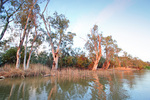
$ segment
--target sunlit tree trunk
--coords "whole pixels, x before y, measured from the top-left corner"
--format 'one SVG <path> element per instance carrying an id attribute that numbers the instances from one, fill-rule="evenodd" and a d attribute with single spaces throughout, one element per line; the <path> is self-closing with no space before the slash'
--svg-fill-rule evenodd
<path id="1" fill-rule="evenodd" d="M 121 67 L 121 63 L 118 57 L 117 56 L 118 67 Z"/>
<path id="2" fill-rule="evenodd" d="M 95 60 L 94 65 L 92 70 L 97 70 L 98 64 L 100 60 L 101 56 L 100 56 Z"/>
<path id="3" fill-rule="evenodd" d="M 107 61 L 106 64 L 105 69 L 107 70 L 108 69 L 110 65 L 110 61 Z"/>
<path id="4" fill-rule="evenodd" d="M 106 60 L 103 65 L 103 69 L 108 69 L 110 65 L 110 61 Z"/>
<path id="5" fill-rule="evenodd" d="M 96 58 L 94 62 L 94 66 L 93 66 L 92 70 L 96 70 L 99 62 L 101 58 L 102 54 L 101 53 L 101 40 L 98 34 L 98 49 L 97 47 L 97 43 L 95 41 L 95 46 Z"/>

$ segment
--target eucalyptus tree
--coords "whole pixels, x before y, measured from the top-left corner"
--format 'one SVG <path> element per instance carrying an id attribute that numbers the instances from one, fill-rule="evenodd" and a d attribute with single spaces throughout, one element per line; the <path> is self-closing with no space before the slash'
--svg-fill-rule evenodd
<path id="1" fill-rule="evenodd" d="M 31 27 L 33 26 L 29 23 L 32 23 L 32 19 L 31 21 L 32 16 L 32 12 L 37 2 L 37 0 L 26 0 L 26 1 L 22 7 L 21 11 L 19 12 L 18 13 L 16 17 L 17 20 L 16 23 L 20 23 L 21 25 L 22 30 L 23 28 L 23 35 L 20 41 L 16 56 L 17 58 L 16 64 L 16 68 L 19 68 L 20 64 L 20 59 L 21 49 L 23 45 L 24 40 L 27 33 L 27 29 L 30 27 Z"/>
<path id="2" fill-rule="evenodd" d="M 96 70 L 99 62 L 101 58 L 102 54 L 101 45 L 102 35 L 98 33 L 98 26 L 96 25 L 95 24 L 91 31 L 91 34 L 88 34 L 88 40 L 85 45 L 85 48 L 89 51 L 90 55 L 94 55 L 93 59 L 92 57 L 92 61 L 94 64 L 92 70 Z"/>
<path id="3" fill-rule="evenodd" d="M 0 3 L 0 18 L 2 27 L 1 25 L 2 29 L 1 27 L 0 40 L 2 39 L 10 23 L 10 22 L 14 21 L 14 17 L 19 10 L 20 12 L 21 7 L 24 3 L 24 0 L 1 0 Z"/>
<path id="4" fill-rule="evenodd" d="M 130 55 L 125 51 L 123 51 L 123 56 L 121 58 L 121 62 L 123 67 L 128 68 L 129 66 L 133 66 L 134 64 L 133 65 L 134 61 L 131 55 Z M 137 59 L 137 58 L 136 57 L 136 59 Z"/>
<path id="5" fill-rule="evenodd" d="M 120 53 L 122 49 L 117 46 L 119 45 L 115 44 L 114 45 L 114 54 L 113 61 L 115 66 L 117 67 L 121 67 L 121 60 L 119 58 L 119 53 Z"/>
<path id="6" fill-rule="evenodd" d="M 73 65 L 72 61 L 73 59 L 73 57 L 71 56 L 73 41 L 73 37 L 77 34 L 69 32 L 64 36 L 66 37 L 62 38 L 62 42 L 63 41 L 60 46 L 60 54 L 59 52 L 60 56 L 60 64 L 61 68 L 63 64 L 63 67 L 67 66 L 66 67 Z M 67 62 L 69 63 L 66 63 Z"/>
<path id="7" fill-rule="evenodd" d="M 37 18 L 39 18 L 38 14 L 40 10 L 40 8 L 38 4 L 35 4 L 34 9 L 32 9 L 30 20 L 29 26 L 27 27 L 29 27 L 28 30 L 32 30 L 34 27 L 34 31 L 32 32 L 32 31 L 28 33 L 26 35 L 25 48 L 24 63 L 24 69 L 28 69 L 29 68 L 29 64 L 31 57 L 31 56 L 33 52 L 34 51 L 36 50 L 32 50 L 35 48 L 36 45 L 36 48 L 40 45 L 42 44 L 43 36 L 40 34 L 43 33 L 39 30 L 40 28 L 40 24 L 38 20 L 40 20 Z M 29 56 L 26 64 L 26 60 L 27 46 L 28 41 L 29 43 L 28 39 L 28 35 L 31 35 L 29 33 L 33 33 L 31 34 L 32 36 L 30 39 L 30 45 L 31 43 L 30 49 L 31 47 L 30 51 Z M 40 37 L 42 38 L 39 38 Z"/>
<path id="8" fill-rule="evenodd" d="M 106 36 L 108 37 L 103 37 L 102 40 L 102 46 L 104 47 L 106 59 L 103 65 L 104 70 L 105 69 L 108 69 L 110 65 L 110 61 L 113 59 L 114 55 L 114 50 L 115 52 L 114 45 L 116 41 L 112 39 L 112 36 Z"/>
<path id="9" fill-rule="evenodd" d="M 73 42 L 73 36 L 74 38 L 75 34 L 70 32 L 67 33 L 66 31 L 69 25 L 69 20 L 62 14 L 59 15 L 56 11 L 53 15 L 53 17 L 48 16 L 46 19 L 44 15 L 44 10 L 42 14 L 40 14 L 42 19 L 43 19 L 44 25 L 45 23 L 45 28 L 47 33 L 48 39 L 49 37 L 49 42 L 52 50 L 53 60 L 52 70 L 53 69 L 57 69 L 58 67 L 58 60 L 61 47 L 63 44 L 67 45 L 69 45 L 64 43 L 66 42 L 71 43 L 72 40 Z"/>
<path id="10" fill-rule="evenodd" d="M 36 25 L 35 28 L 35 30 L 32 34 L 32 38 L 30 38 L 29 42 L 30 40 L 30 46 L 27 48 L 31 49 L 29 51 L 29 55 L 26 65 L 26 69 L 30 68 L 29 67 L 30 62 L 31 58 L 33 52 L 37 50 L 39 46 L 43 43 L 44 39 L 44 35 L 45 35 L 42 29 L 38 29 Z"/>

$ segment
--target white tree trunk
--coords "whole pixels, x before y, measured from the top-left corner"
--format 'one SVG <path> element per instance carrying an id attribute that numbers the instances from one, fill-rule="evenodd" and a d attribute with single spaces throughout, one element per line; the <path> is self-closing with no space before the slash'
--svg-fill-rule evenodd
<path id="1" fill-rule="evenodd" d="M 16 56 L 17 58 L 16 65 L 17 70 L 18 69 L 20 65 L 20 48 L 18 48 Z"/>
<path id="2" fill-rule="evenodd" d="M 28 69 L 29 67 L 31 56 L 33 52 L 32 50 L 29 55 L 29 58 L 28 59 L 26 68 Z"/>
<path id="3" fill-rule="evenodd" d="M 28 69 L 26 67 L 26 62 L 27 50 L 27 46 L 28 36 L 28 32 L 26 35 L 25 47 L 24 56 L 24 70 Z"/>
<path id="4" fill-rule="evenodd" d="M 23 34 L 23 36 L 20 42 L 17 52 L 16 57 L 17 55 L 16 68 L 19 68 L 20 64 L 20 56 L 21 50 L 24 40 L 26 33 L 27 26 L 29 19 L 30 16 L 33 8 L 37 1 L 38 0 L 36 0 L 32 6 L 31 5 L 31 9 L 28 15 L 24 29 Z"/>
<path id="5" fill-rule="evenodd" d="M 57 70 L 58 66 L 58 57 L 59 59 L 58 53 L 56 54 L 56 53 L 52 55 L 54 55 L 53 58 L 53 63 L 52 68 L 53 70 Z"/>

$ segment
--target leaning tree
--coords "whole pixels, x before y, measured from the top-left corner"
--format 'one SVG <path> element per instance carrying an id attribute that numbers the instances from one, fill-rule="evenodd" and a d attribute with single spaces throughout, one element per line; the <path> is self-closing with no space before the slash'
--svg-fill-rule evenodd
<path id="1" fill-rule="evenodd" d="M 94 64 L 92 70 L 96 70 L 99 62 L 101 58 L 102 55 L 101 50 L 101 43 L 102 35 L 98 33 L 98 26 L 96 25 L 95 24 L 91 31 L 91 34 L 88 34 L 88 40 L 85 45 L 85 47 L 89 52 L 91 56 L 92 54 L 92 61 Z"/>

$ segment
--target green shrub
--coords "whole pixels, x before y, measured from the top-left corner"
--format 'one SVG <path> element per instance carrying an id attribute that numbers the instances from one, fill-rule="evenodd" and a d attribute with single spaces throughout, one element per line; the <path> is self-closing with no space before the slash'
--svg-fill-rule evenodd
<path id="1" fill-rule="evenodd" d="M 17 47 L 13 47 L 8 50 L 4 52 L 6 53 L 2 54 L 1 59 L 1 64 L 7 64 L 5 63 L 9 64 L 13 64 L 16 63 L 17 57 L 16 59 Z M 21 59 L 21 63 L 23 63 L 24 55 L 24 47 L 22 47 L 21 57 L 20 61 Z M 29 55 L 27 52 L 27 59 Z"/>
<path id="2" fill-rule="evenodd" d="M 150 70 L 150 66 L 147 66 L 144 68 Z"/>

